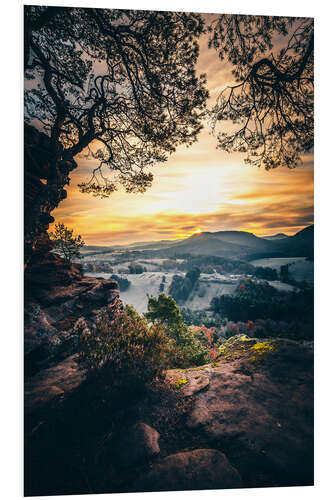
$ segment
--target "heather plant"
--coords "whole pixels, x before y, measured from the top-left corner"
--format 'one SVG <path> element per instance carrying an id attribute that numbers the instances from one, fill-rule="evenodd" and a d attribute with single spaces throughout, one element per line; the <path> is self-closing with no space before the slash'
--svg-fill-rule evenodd
<path id="1" fill-rule="evenodd" d="M 163 379 L 164 371 L 168 364 L 168 354 L 172 347 L 172 342 L 166 335 L 160 324 L 150 324 L 131 307 L 126 306 L 124 311 L 115 316 L 111 310 L 106 308 L 101 311 L 96 321 L 96 328 L 88 330 L 83 328 L 79 330 L 79 363 L 88 372 L 88 377 L 99 380 L 103 387 L 108 387 L 112 390 L 119 390 L 126 393 L 143 390 L 147 386 Z"/>

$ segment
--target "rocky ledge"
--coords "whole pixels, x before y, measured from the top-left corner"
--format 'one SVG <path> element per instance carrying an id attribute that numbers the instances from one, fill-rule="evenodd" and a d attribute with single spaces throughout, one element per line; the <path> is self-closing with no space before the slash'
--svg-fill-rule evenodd
<path id="1" fill-rule="evenodd" d="M 106 307 L 112 308 L 115 315 L 122 309 L 122 304 L 119 298 L 119 287 L 117 282 L 111 279 L 84 277 L 81 272 L 80 266 L 67 264 L 55 254 L 50 253 L 31 263 L 26 273 L 25 280 L 25 329 L 24 333 L 25 373 L 30 376 L 61 361 L 75 351 L 75 336 L 73 330 L 78 320 L 83 320 L 88 324 L 94 323 L 96 316 L 101 308 Z"/>
<path id="2" fill-rule="evenodd" d="M 208 365 L 188 370 L 173 370 L 168 373 L 169 380 L 177 386 L 184 396 L 193 400 L 193 405 L 186 418 L 186 425 L 192 432 L 201 434 L 207 442 L 219 444 L 223 449 L 231 447 L 237 456 L 238 466 L 242 472 L 243 481 L 249 486 L 256 486 L 260 473 L 264 476 L 268 471 L 273 481 L 281 482 L 281 476 L 285 485 L 313 484 L 313 346 L 285 339 L 249 339 L 245 337 L 231 338 L 225 345 L 224 353 L 218 360 Z"/>
<path id="3" fill-rule="evenodd" d="M 28 472 L 31 479 L 30 492 L 37 494 L 144 491 L 309 485 L 313 484 L 313 349 L 311 345 L 284 339 L 251 339 L 236 336 L 226 343 L 220 357 L 212 363 L 196 368 L 167 371 L 165 391 L 130 403 L 91 402 L 89 410 L 67 411 L 66 427 L 59 431 L 59 418 L 53 421 L 63 401 L 72 401 L 69 407 L 75 409 L 82 398 L 79 391 L 85 375 L 78 370 L 74 357 L 67 358 L 59 367 L 42 371 L 31 379 L 27 389 L 26 403 L 29 407 L 31 427 L 30 453 L 37 453 L 34 464 L 35 470 Z M 64 462 L 64 470 L 57 471 L 62 483 L 53 483 L 47 472 L 52 469 L 53 451 L 51 438 L 45 451 L 47 459 L 40 455 L 39 441 L 45 445 L 45 436 L 49 436 L 50 428 L 57 436 L 57 454 L 55 468 Z M 83 462 L 90 475 L 90 490 L 75 470 L 83 467 Z M 39 479 L 45 474 L 45 493 Z M 65 482 L 68 466 L 71 474 Z M 53 409 L 47 411 L 47 405 Z"/>

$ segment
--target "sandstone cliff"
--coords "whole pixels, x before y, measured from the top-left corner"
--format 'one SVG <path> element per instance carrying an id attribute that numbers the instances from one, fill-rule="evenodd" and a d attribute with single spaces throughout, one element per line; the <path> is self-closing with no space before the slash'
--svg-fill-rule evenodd
<path id="1" fill-rule="evenodd" d="M 25 364 L 25 374 L 29 376 L 60 361 L 75 351 L 75 344 L 76 338 L 73 334 L 73 327 L 80 318 L 89 324 L 93 323 L 99 310 L 104 307 L 110 307 L 115 315 L 122 309 L 122 304 L 119 298 L 119 287 L 117 281 L 109 279 L 83 277 L 79 265 L 68 265 L 58 256 L 49 252 L 45 254 L 34 253 L 25 274 L 25 326 L 24 330 Z"/>
<path id="2" fill-rule="evenodd" d="M 41 132 L 29 125 L 25 124 L 24 129 L 24 252 L 25 264 L 28 265 L 32 256 L 36 253 L 44 253 L 52 248 L 52 244 L 48 238 L 47 231 L 50 223 L 54 221 L 51 213 L 67 195 L 66 190 L 63 188 L 70 183 L 69 173 L 78 166 L 72 158 L 64 158 L 58 155 L 56 156 L 52 150 L 50 139 L 45 133 Z"/>

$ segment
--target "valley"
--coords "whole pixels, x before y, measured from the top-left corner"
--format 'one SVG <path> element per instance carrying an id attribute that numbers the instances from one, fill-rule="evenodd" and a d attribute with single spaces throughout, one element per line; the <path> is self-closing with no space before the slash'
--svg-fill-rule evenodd
<path id="1" fill-rule="evenodd" d="M 209 311 L 211 302 L 215 296 L 233 295 L 241 279 L 251 279 L 258 283 L 266 281 L 273 287 L 280 291 L 290 292 L 299 288 L 298 284 L 304 282 L 313 285 L 313 231 L 310 227 L 291 237 L 285 236 L 260 238 L 250 233 L 239 231 L 222 231 L 214 233 L 203 233 L 181 240 L 131 244 L 127 246 L 99 247 L 85 247 L 82 253 L 84 258 L 81 262 L 86 276 L 104 278 L 124 279 L 128 281 L 126 289 L 120 287 L 120 297 L 124 304 L 132 305 L 139 313 L 147 313 L 148 296 L 158 297 L 160 293 L 170 294 L 170 288 L 175 277 L 184 279 L 188 271 L 195 267 L 201 272 L 185 298 L 175 300 L 180 307 L 196 311 Z M 293 248 L 298 248 L 298 253 L 289 257 Z"/>

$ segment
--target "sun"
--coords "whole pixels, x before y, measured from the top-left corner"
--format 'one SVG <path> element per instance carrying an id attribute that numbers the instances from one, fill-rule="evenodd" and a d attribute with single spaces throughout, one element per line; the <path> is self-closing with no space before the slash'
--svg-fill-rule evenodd
<path id="1" fill-rule="evenodd" d="M 194 232 L 193 234 L 200 234 L 202 232 L 200 228 L 195 231 Z"/>

